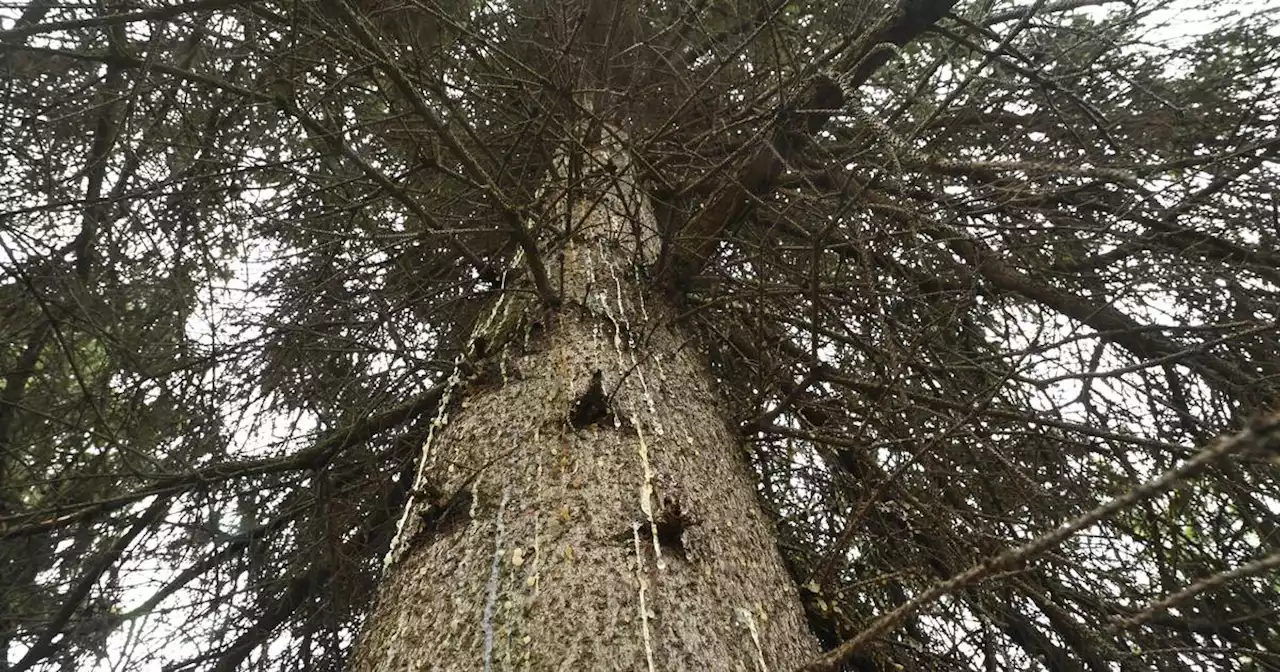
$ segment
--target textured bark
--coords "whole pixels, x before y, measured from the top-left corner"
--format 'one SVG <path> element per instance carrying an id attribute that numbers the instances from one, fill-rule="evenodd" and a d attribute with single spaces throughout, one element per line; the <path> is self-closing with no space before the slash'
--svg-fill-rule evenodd
<path id="1" fill-rule="evenodd" d="M 795 587 L 782 566 L 769 525 L 758 507 L 753 476 L 726 421 L 697 340 L 672 321 L 673 310 L 645 289 L 636 270 L 656 256 L 651 214 L 615 176 L 605 176 L 601 188 L 607 195 L 574 205 L 575 234 L 550 265 L 563 290 L 564 301 L 552 314 L 519 297 L 499 307 L 484 336 L 506 346 L 458 388 L 449 418 L 429 442 L 415 502 L 401 533 L 409 541 L 389 568 L 352 662 L 353 670 L 583 669 L 659 670 L 772 670 L 793 668 L 818 652 L 806 627 Z M 629 173 L 614 155 L 605 161 L 621 177 Z"/>

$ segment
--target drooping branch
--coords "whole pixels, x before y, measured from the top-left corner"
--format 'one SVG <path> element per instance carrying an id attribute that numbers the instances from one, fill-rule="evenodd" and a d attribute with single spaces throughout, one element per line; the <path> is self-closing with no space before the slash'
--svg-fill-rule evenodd
<path id="1" fill-rule="evenodd" d="M 309 447 L 289 457 L 252 459 L 239 462 L 217 464 L 184 473 L 160 477 L 148 487 L 105 500 L 39 514 L 20 514 L 0 518 L 0 539 L 29 536 L 75 523 L 153 496 L 166 496 L 198 485 L 203 486 L 236 478 L 319 468 L 329 463 L 339 452 L 366 442 L 375 436 L 435 410 L 446 385 L 438 384 L 419 396 L 397 407 L 361 420 L 336 431 Z"/>
<path id="2" fill-rule="evenodd" d="M 1059 0 L 1061 1 L 1044 5 L 1037 10 L 1031 5 L 1013 8 L 988 15 L 982 19 L 982 25 L 991 26 L 1021 19 L 1030 14 L 1046 15 L 1054 13 L 1065 12 L 1088 7 L 1097 7 L 1107 4 L 1118 2 L 1133 6 L 1131 0 Z"/>
<path id="3" fill-rule="evenodd" d="M 662 283 L 672 287 L 680 287 L 705 266 L 719 241 L 731 232 L 758 200 L 770 194 L 776 187 L 787 160 L 798 156 L 808 143 L 808 139 L 824 125 L 833 111 L 843 105 L 843 94 L 839 85 L 828 76 L 816 76 L 810 80 L 802 94 L 779 115 L 769 143 L 755 152 L 731 181 L 723 186 L 711 200 L 678 234 L 668 258 L 658 273 Z"/>
<path id="4" fill-rule="evenodd" d="M 852 68 L 845 83 L 850 89 L 857 89 L 867 82 L 873 75 L 893 57 L 894 50 L 881 47 L 886 44 L 896 47 L 904 47 L 923 33 L 948 13 L 958 0 L 901 0 L 887 20 L 879 23 L 870 39 L 858 41 L 860 48 L 848 55 Z"/>
<path id="5" fill-rule="evenodd" d="M 127 532 L 118 538 L 103 554 L 78 580 L 66 595 L 62 605 L 48 624 L 38 640 L 11 669 L 15 672 L 26 670 L 54 652 L 58 648 L 54 641 L 81 606 L 99 580 L 124 553 L 137 537 L 158 521 L 168 509 L 171 501 L 170 497 L 158 497 L 132 525 Z"/>
<path id="6" fill-rule="evenodd" d="M 416 90 L 405 73 L 371 32 L 364 21 L 342 0 L 332 4 L 362 46 L 373 54 L 380 68 L 390 77 L 399 93 L 403 95 L 415 112 L 436 134 L 450 151 L 462 164 L 471 178 L 501 212 L 503 221 L 509 226 L 513 238 L 526 254 L 525 263 L 530 272 L 535 289 L 544 303 L 554 306 L 559 301 L 553 291 L 536 242 L 524 221 L 525 215 L 497 185 L 496 181 L 474 157 Z"/>
<path id="7" fill-rule="evenodd" d="M 824 126 L 834 111 L 845 105 L 845 91 L 859 88 L 892 57 L 893 51 L 883 45 L 904 46 L 916 38 L 950 11 L 956 0 L 901 0 L 892 11 L 873 26 L 870 33 L 859 38 L 837 63 L 837 69 L 844 70 L 838 83 L 827 75 L 818 75 L 810 79 L 801 93 L 783 109 L 776 119 L 768 143 L 752 154 L 732 180 L 723 186 L 703 209 L 677 235 L 670 258 L 664 261 L 658 275 L 666 286 L 679 288 L 705 267 L 720 240 L 729 235 L 755 204 L 775 190 L 786 164 L 803 155 L 812 137 Z"/>
<path id="8" fill-rule="evenodd" d="M 214 654 L 218 662 L 210 668 L 215 672 L 229 672 L 239 669 L 244 660 L 275 632 L 277 628 L 301 612 L 309 616 L 324 607 L 331 584 L 343 571 L 343 564 L 353 558 L 367 557 L 371 546 L 375 546 L 379 531 L 391 523 L 396 506 L 392 501 L 387 501 L 384 506 L 375 507 L 370 515 L 366 516 L 352 536 L 334 552 L 321 555 L 304 568 L 300 568 L 288 581 L 278 600 L 263 611 L 255 622 L 229 647 Z"/>
<path id="9" fill-rule="evenodd" d="M 796 672 L 831 672 L 850 656 L 876 639 L 892 631 L 917 611 L 947 595 L 972 585 L 994 574 L 1035 558 L 1079 532 L 1137 504 L 1181 485 L 1188 479 L 1200 474 L 1209 466 L 1232 455 L 1275 455 L 1280 452 L 1280 421 L 1271 417 L 1229 437 L 1224 437 L 1181 464 L 1146 482 L 1136 485 L 1125 493 L 1047 533 L 972 566 L 965 571 L 935 585 L 881 617 L 855 637 L 800 668 Z"/>

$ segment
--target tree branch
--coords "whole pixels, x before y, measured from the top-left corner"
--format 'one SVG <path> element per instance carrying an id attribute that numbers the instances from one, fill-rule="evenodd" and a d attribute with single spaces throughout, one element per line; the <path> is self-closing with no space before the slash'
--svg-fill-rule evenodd
<path id="1" fill-rule="evenodd" d="M 818 76 L 809 80 L 804 91 L 779 114 L 770 143 L 759 149 L 745 164 L 734 179 L 723 187 L 701 211 L 678 234 L 665 268 L 659 269 L 658 276 L 662 284 L 675 288 L 684 286 L 688 279 L 704 268 L 719 241 L 732 231 L 758 200 L 774 190 L 787 160 L 796 156 L 803 150 L 809 138 L 825 124 L 833 111 L 844 104 L 843 93 L 835 81 L 825 76 Z"/>
<path id="2" fill-rule="evenodd" d="M 439 383 L 420 396 L 388 411 L 363 419 L 332 433 L 312 446 L 286 458 L 267 458 L 214 465 L 186 473 L 160 477 L 148 488 L 97 502 L 45 511 L 45 515 L 65 511 L 69 512 L 30 522 L 38 514 L 26 514 L 7 516 L 0 519 L 0 539 L 30 536 L 75 523 L 124 506 L 150 496 L 169 494 L 196 485 L 206 486 L 210 484 L 237 478 L 321 467 L 343 450 L 364 443 L 379 434 L 435 409 L 441 398 L 445 385 Z"/>
<path id="3" fill-rule="evenodd" d="M 1177 487 L 1213 463 L 1232 454 L 1250 452 L 1280 454 L 1280 415 L 1245 429 L 1203 450 L 1182 464 L 1150 480 L 1135 486 L 1127 492 L 1039 537 L 981 562 L 954 576 L 933 586 L 875 621 L 858 635 L 829 652 L 798 668 L 795 672 L 837 672 L 841 663 L 873 640 L 889 633 L 914 613 L 947 595 L 977 583 L 997 572 L 1009 569 L 1036 557 L 1077 533 L 1134 505 Z M 1248 571 L 1254 571 L 1258 568 L 1250 565 Z M 1259 562 L 1271 562 L 1269 557 Z"/>

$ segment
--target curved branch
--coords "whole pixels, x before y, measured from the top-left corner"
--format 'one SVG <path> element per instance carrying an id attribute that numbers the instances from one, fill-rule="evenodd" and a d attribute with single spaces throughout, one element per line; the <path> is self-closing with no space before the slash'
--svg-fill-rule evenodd
<path id="1" fill-rule="evenodd" d="M 266 458 L 214 465 L 193 471 L 158 478 L 151 486 L 141 490 L 97 502 L 45 512 L 48 517 L 32 522 L 36 514 L 11 515 L 0 519 L 0 539 L 30 536 L 75 523 L 127 505 L 150 496 L 170 494 L 197 485 L 202 486 L 235 478 L 318 468 L 322 467 L 341 451 L 362 444 L 377 435 L 436 409 L 446 385 L 438 384 L 420 396 L 393 409 L 363 419 L 330 434 L 312 446 L 286 458 Z M 61 516 L 48 514 L 63 512 Z"/>
<path id="2" fill-rule="evenodd" d="M 1233 454 L 1257 453 L 1280 454 L 1280 417 L 1256 424 L 1229 437 L 1221 439 L 1183 463 L 1146 482 L 1136 485 L 1123 494 L 1021 545 L 979 562 L 968 569 L 936 584 L 878 619 L 858 635 L 809 663 L 798 668 L 797 672 L 835 672 L 842 662 L 874 640 L 894 630 L 913 614 L 945 596 L 972 585 L 996 573 L 1013 567 L 1039 556 L 1079 532 L 1141 502 L 1173 489 L 1214 463 Z"/>
<path id="3" fill-rule="evenodd" d="M 783 172 L 785 162 L 798 155 L 808 143 L 808 138 L 823 127 L 833 111 L 845 103 L 840 86 L 826 75 L 811 78 L 802 94 L 778 118 L 769 143 L 755 152 L 739 172 L 678 234 L 670 257 L 658 274 L 661 283 L 671 287 L 681 287 L 705 266 L 720 240 L 730 233 L 760 198 L 773 192 Z"/>
<path id="4" fill-rule="evenodd" d="M 11 668 L 12 672 L 22 672 L 56 651 L 62 644 L 54 645 L 52 640 L 62 632 L 98 580 L 115 563 L 141 532 L 152 526 L 168 509 L 170 497 L 159 497 L 131 527 L 128 532 L 116 540 L 93 567 L 82 576 L 68 593 L 60 609 L 47 626 L 37 642 L 30 647 L 25 655 Z"/>

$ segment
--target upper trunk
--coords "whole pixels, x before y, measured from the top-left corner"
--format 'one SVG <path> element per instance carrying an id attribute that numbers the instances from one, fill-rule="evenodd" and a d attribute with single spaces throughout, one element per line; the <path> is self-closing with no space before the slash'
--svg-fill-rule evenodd
<path id="1" fill-rule="evenodd" d="M 621 155 L 601 152 L 584 163 L 602 166 L 598 188 L 555 216 L 572 224 L 564 247 L 544 256 L 563 303 L 551 313 L 509 291 L 477 334 L 472 361 L 460 367 L 471 375 L 456 385 L 424 453 L 424 463 L 379 596 L 353 660 L 353 669 L 594 669 L 786 670 L 816 653 L 817 647 L 806 627 L 795 587 L 782 567 L 772 532 L 758 507 L 753 477 L 721 407 L 697 339 L 675 322 L 673 308 L 643 285 L 638 268 L 656 257 L 650 209 L 636 191 Z M 564 193 L 547 192 L 543 201 L 567 203 Z"/>

